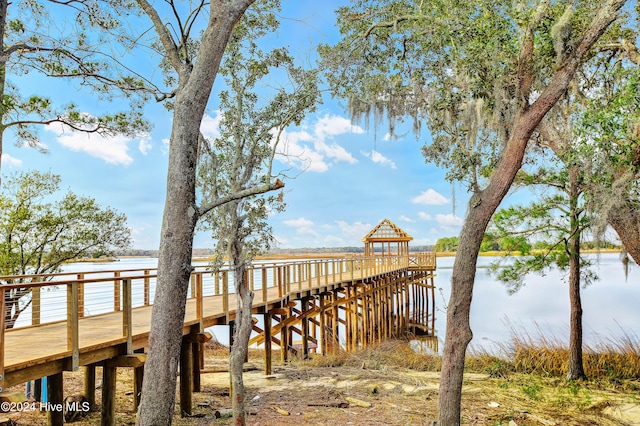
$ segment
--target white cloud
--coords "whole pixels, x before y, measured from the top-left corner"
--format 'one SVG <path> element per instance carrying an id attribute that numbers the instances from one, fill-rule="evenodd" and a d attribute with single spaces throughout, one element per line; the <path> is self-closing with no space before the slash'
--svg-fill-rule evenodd
<path id="1" fill-rule="evenodd" d="M 313 222 L 302 217 L 298 219 L 286 220 L 282 222 L 286 225 L 295 228 L 296 234 L 301 235 L 309 235 L 317 238 L 320 235 L 315 231 Z"/>
<path id="2" fill-rule="evenodd" d="M 21 167 L 22 165 L 22 160 L 16 158 L 6 153 L 3 153 L 1 157 L 1 163 L 4 168 L 4 166 L 15 167 Z"/>
<path id="3" fill-rule="evenodd" d="M 419 212 L 418 214 L 420 218 L 420 219 L 425 220 L 432 220 L 432 216 L 429 214 L 423 212 Z"/>
<path id="4" fill-rule="evenodd" d="M 59 123 L 46 126 L 47 131 L 55 133 L 57 142 L 73 151 L 79 152 L 83 152 L 112 164 L 129 165 L 133 163 L 133 159 L 128 153 L 129 149 L 128 145 L 133 139 L 120 135 L 107 137 L 102 135 L 85 133 L 73 130 L 67 126 Z"/>
<path id="5" fill-rule="evenodd" d="M 396 164 L 391 160 L 380 153 L 374 149 L 370 153 L 362 151 L 361 152 L 364 156 L 371 159 L 374 163 L 378 163 L 383 165 L 387 165 L 392 169 L 396 169 Z"/>
<path id="6" fill-rule="evenodd" d="M 364 130 L 359 126 L 352 124 L 350 120 L 339 116 L 326 114 L 326 115 L 317 121 L 314 127 L 314 134 L 323 139 L 329 136 L 334 136 L 348 133 L 363 134 Z"/>
<path id="7" fill-rule="evenodd" d="M 353 126 L 350 121 L 343 117 L 327 115 L 320 118 L 312 128 L 305 127 L 298 131 L 288 131 L 284 130 L 281 132 L 277 157 L 279 161 L 291 165 L 297 169 L 320 173 L 328 170 L 333 164 L 342 162 L 354 165 L 358 161 L 341 145 L 327 141 L 332 137 L 344 134 L 357 134 L 364 133 L 363 129 L 358 126 Z"/>
<path id="8" fill-rule="evenodd" d="M 436 191 L 432 189 L 427 189 L 429 190 L 424 191 L 419 195 L 411 199 L 411 202 L 415 204 L 440 205 L 446 204 L 451 201 Z"/>
<path id="9" fill-rule="evenodd" d="M 201 123 L 201 127 L 200 128 L 203 135 L 207 138 L 212 139 L 216 138 L 220 136 L 219 126 L 222 119 L 222 114 L 220 110 L 215 111 L 215 117 L 205 114 Z"/>
<path id="10" fill-rule="evenodd" d="M 400 217 L 400 220 L 407 222 L 408 222 L 412 223 L 416 221 L 406 216 L 402 215 Z"/>
<path id="11" fill-rule="evenodd" d="M 147 155 L 150 150 L 152 149 L 152 145 L 150 141 L 147 139 L 141 139 L 138 146 L 139 151 L 144 155 Z"/>
<path id="12" fill-rule="evenodd" d="M 373 225 L 365 223 L 360 222 L 348 223 L 344 221 L 336 221 L 340 229 L 341 236 L 351 245 L 355 243 L 361 241 L 364 236 L 365 236 L 373 229 Z"/>
<path id="13" fill-rule="evenodd" d="M 453 214 L 446 214 L 448 215 L 441 214 L 437 214 L 435 218 L 438 223 L 442 226 L 449 228 L 456 227 L 461 227 L 465 220 Z"/>

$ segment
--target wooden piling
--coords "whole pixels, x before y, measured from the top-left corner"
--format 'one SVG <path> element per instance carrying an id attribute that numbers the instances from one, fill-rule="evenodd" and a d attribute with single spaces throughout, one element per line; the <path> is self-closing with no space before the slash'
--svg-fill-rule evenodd
<path id="1" fill-rule="evenodd" d="M 47 377 L 48 408 L 47 412 L 48 424 L 52 426 L 61 426 L 64 424 L 63 401 L 63 374 L 60 372 Z"/>
<path id="2" fill-rule="evenodd" d="M 101 426 L 115 426 L 115 404 L 116 384 L 117 368 L 106 363 L 103 367 L 102 398 L 101 421 Z"/>
<path id="3" fill-rule="evenodd" d="M 181 417 L 186 417 L 192 415 L 192 401 L 193 379 L 193 355 L 192 350 L 193 346 L 189 335 L 185 335 L 182 340 L 180 360 L 180 407 Z"/>
<path id="4" fill-rule="evenodd" d="M 84 395 L 91 407 L 95 407 L 96 403 L 95 399 L 96 381 L 95 372 L 96 368 L 94 363 L 83 367 L 84 369 Z"/>

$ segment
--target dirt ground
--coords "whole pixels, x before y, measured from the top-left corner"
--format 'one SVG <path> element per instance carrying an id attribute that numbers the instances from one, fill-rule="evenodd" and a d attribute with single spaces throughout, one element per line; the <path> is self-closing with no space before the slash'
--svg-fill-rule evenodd
<path id="1" fill-rule="evenodd" d="M 282 365 L 275 365 L 272 376 L 264 376 L 261 358 L 255 357 L 246 365 L 245 380 L 248 397 L 248 425 L 430 425 L 436 419 L 439 373 L 386 366 L 364 360 L 356 366 L 320 367 L 297 361 Z M 640 381 L 567 383 L 559 378 L 545 378 L 515 374 L 493 379 L 486 374 L 466 373 L 463 390 L 462 423 L 466 425 L 507 425 L 511 426 L 534 425 L 640 425 Z M 229 425 L 233 423 L 224 410 L 232 407 L 228 390 L 229 376 L 227 372 L 202 374 L 202 392 L 194 394 L 194 413 L 192 417 L 181 418 L 176 404 L 175 425 Z M 117 425 L 133 425 L 135 418 L 133 408 L 132 369 L 120 368 L 118 374 Z M 9 413 L 10 418 L 18 425 L 46 425 L 46 413 Z M 65 373 L 65 395 L 80 393 L 82 389 L 82 373 Z M 224 370 L 228 366 L 225 358 L 208 354 L 205 367 L 210 370 Z M 96 411 L 74 423 L 80 426 L 100 424 L 99 406 Z M 100 383 L 101 371 L 97 369 L 97 403 L 100 403 Z"/>

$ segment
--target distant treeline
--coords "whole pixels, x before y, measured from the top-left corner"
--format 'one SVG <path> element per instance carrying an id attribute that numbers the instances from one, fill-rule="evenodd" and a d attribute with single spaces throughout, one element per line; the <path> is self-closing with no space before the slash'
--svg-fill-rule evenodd
<path id="1" fill-rule="evenodd" d="M 312 253 L 324 254 L 333 253 L 361 254 L 364 253 L 364 247 L 306 247 L 304 248 L 277 248 L 273 249 L 267 254 L 280 255 L 287 254 L 296 255 Z M 141 249 L 129 249 L 114 253 L 115 256 L 120 257 L 128 256 L 135 257 L 158 257 L 159 250 Z M 193 251 L 193 257 L 206 257 L 214 254 L 214 249 L 209 249 L 195 248 Z M 433 250 L 433 246 L 429 245 L 422 245 L 420 246 L 410 246 L 410 252 L 424 252 Z"/>
<path id="2" fill-rule="evenodd" d="M 272 249 L 268 254 L 295 254 L 318 253 L 341 253 L 364 254 L 364 247 L 322 247 L 318 248 L 310 247 L 305 248 L 280 248 Z M 410 252 L 423 252 L 432 250 L 433 246 L 422 245 L 420 246 L 410 246 L 409 248 Z"/>
<path id="3" fill-rule="evenodd" d="M 487 233 L 484 238 L 479 252 L 498 251 L 520 252 L 525 251 L 526 240 L 522 237 L 499 238 L 491 234 Z M 457 251 L 458 245 L 458 237 L 447 237 L 438 239 L 433 247 L 436 252 L 453 252 Z M 591 241 L 587 242 L 581 242 L 581 248 L 586 250 L 607 249 L 618 249 L 622 247 L 608 241 Z M 527 251 L 531 249 L 536 250 L 544 250 L 552 247 L 551 243 L 544 241 L 540 241 L 526 247 Z"/>
<path id="4" fill-rule="evenodd" d="M 143 249 L 130 249 L 128 250 L 123 250 L 115 252 L 113 256 L 120 257 L 158 257 L 159 253 L 159 250 Z M 198 257 L 204 257 L 212 255 L 215 251 L 212 249 L 202 249 L 194 248 L 191 256 Z"/>

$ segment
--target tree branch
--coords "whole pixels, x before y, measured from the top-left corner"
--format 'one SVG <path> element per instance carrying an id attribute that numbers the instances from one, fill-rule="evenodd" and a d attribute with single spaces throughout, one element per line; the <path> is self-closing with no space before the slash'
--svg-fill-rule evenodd
<path id="1" fill-rule="evenodd" d="M 271 191 L 280 189 L 284 187 L 284 183 L 277 178 L 276 181 L 246 189 L 230 195 L 219 198 L 212 202 L 198 207 L 197 209 L 199 218 L 201 217 L 213 209 L 222 205 L 251 196 L 265 193 Z"/>

